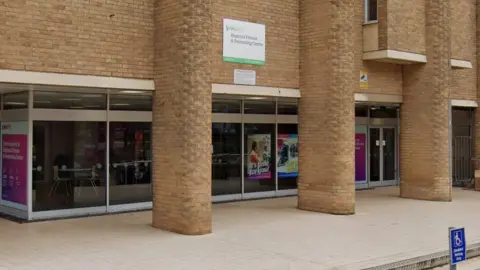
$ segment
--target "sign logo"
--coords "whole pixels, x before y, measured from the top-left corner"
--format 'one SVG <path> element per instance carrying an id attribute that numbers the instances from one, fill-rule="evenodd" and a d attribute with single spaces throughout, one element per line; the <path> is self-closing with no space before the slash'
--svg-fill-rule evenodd
<path id="1" fill-rule="evenodd" d="M 243 30 L 234 26 L 229 25 L 225 25 L 226 29 L 226 31 L 231 31 L 240 32 Z"/>

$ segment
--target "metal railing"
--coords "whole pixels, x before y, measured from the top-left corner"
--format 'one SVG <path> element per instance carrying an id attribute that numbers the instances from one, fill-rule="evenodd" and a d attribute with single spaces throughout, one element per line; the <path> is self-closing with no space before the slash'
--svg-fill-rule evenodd
<path id="1" fill-rule="evenodd" d="M 453 178 L 453 186 L 464 186 L 470 183 L 474 180 L 474 171 L 477 166 L 477 162 L 472 155 L 472 138 L 469 136 L 455 136 L 453 143 L 453 170 L 452 174 Z"/>

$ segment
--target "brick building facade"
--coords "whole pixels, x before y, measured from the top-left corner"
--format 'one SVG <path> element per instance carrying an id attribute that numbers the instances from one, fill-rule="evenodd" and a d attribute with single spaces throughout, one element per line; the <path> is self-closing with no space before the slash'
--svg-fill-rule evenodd
<path id="1" fill-rule="evenodd" d="M 122 0 L 60 1 L 19 0 L 0 2 L 0 89 L 2 93 L 2 123 L 25 125 L 26 153 L 25 200 L 12 199 L 15 188 L 5 180 L 2 184 L 1 211 L 29 220 L 73 215 L 153 208 L 153 226 L 184 234 L 203 234 L 211 232 L 211 202 L 298 194 L 299 209 L 338 214 L 355 214 L 355 189 L 388 185 L 400 185 L 401 197 L 439 201 L 452 201 L 452 183 L 469 181 L 473 176 L 473 160 L 480 144 L 475 144 L 478 71 L 477 65 L 479 1 L 473 0 L 335 0 L 249 0 L 243 1 L 209 0 L 182 1 L 170 0 Z M 233 63 L 224 59 L 224 18 L 261 26 L 265 28 L 264 64 Z M 54 149 L 55 134 L 71 134 L 73 139 Z M 239 82 L 236 73 L 243 71 L 254 76 L 254 82 Z M 268 168 L 261 174 L 251 173 L 261 163 Z M 261 154 L 260 163 L 253 163 L 253 154 Z M 88 172 L 85 177 L 76 175 L 84 168 Z"/>

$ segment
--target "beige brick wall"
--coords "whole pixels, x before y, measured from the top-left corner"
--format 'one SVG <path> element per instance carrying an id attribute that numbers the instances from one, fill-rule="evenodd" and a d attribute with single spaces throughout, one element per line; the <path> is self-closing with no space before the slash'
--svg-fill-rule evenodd
<path id="1" fill-rule="evenodd" d="M 0 69 L 8 69 L 110 76 L 141 78 L 153 78 L 153 33 L 154 29 L 153 20 L 153 0 L 91 0 L 87 1 L 67 0 L 13 0 L 0 2 Z"/>
<path id="2" fill-rule="evenodd" d="M 450 79 L 450 98 L 455 99 L 477 100 L 477 73 L 476 60 L 472 61 L 473 69 L 452 69 Z"/>
<path id="3" fill-rule="evenodd" d="M 388 48 L 388 0 L 377 0 L 377 6 L 378 36 L 378 49 L 380 50 L 384 50 Z M 364 6 L 365 2 L 366 1 L 358 1 L 357 5 L 359 5 Z M 365 21 L 365 15 L 363 15 L 362 16 L 362 20 Z M 364 14 L 365 10 L 363 8 L 362 13 Z"/>
<path id="4" fill-rule="evenodd" d="M 477 82 L 476 35 L 476 0 L 457 0 L 451 3 L 451 19 L 450 23 L 451 29 L 451 57 L 455 59 L 471 61 L 474 69 L 453 69 L 451 73 L 450 90 L 450 96 L 454 99 L 460 99 L 477 100 Z"/>
<path id="5" fill-rule="evenodd" d="M 266 0 L 262 1 L 254 0 L 235 1 L 227 0 L 212 0 L 213 12 L 213 16 L 212 20 L 213 26 L 212 51 L 212 78 L 214 83 L 218 83 L 233 84 L 233 77 L 234 69 L 246 69 L 255 70 L 257 75 L 257 85 L 264 86 L 292 88 L 299 88 L 299 0 Z M 266 26 L 266 61 L 264 66 L 259 66 L 239 64 L 235 64 L 223 62 L 222 56 L 223 48 L 223 18 L 226 18 L 265 24 Z"/>
<path id="6" fill-rule="evenodd" d="M 476 0 L 454 0 L 451 5 L 451 19 L 450 23 L 451 29 L 451 58 L 470 61 L 473 60 L 476 50 Z"/>
<path id="7" fill-rule="evenodd" d="M 382 49 L 388 49 L 416 53 L 425 54 L 425 4 L 425 0 L 379 0 L 387 3 L 378 6 L 382 8 L 387 8 L 386 16 L 381 16 L 379 21 L 380 29 L 386 29 L 382 24 L 387 24 L 386 30 L 388 37 L 379 40 L 386 40 L 380 43 Z M 381 15 L 382 10 L 378 11 Z"/>
<path id="8" fill-rule="evenodd" d="M 363 61 L 362 56 L 363 58 L 363 25 L 365 20 L 364 9 L 364 1 L 355 1 L 355 22 L 354 26 L 355 44 L 355 72 L 357 80 L 355 81 L 354 90 L 357 93 L 366 93 L 385 94 L 402 95 L 402 66 L 396 64 L 384 63 L 373 61 Z M 360 89 L 359 79 L 360 71 L 366 71 L 369 78 L 369 84 L 368 89 Z"/>

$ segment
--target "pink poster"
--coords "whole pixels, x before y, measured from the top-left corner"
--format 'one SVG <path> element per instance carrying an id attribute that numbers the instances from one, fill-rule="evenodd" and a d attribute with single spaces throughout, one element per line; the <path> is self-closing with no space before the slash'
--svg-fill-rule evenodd
<path id="1" fill-rule="evenodd" d="M 27 145 L 28 143 L 26 131 L 29 125 L 25 122 L 12 122 L 10 123 L 2 123 L 2 200 L 24 205 L 27 205 L 27 180 L 28 176 L 27 171 L 28 166 L 27 159 Z M 24 127 L 19 127 L 16 125 L 27 125 Z"/>
<path id="2" fill-rule="evenodd" d="M 366 181 L 366 134 L 362 133 L 356 133 L 355 136 L 355 181 L 359 182 L 364 181 Z"/>

